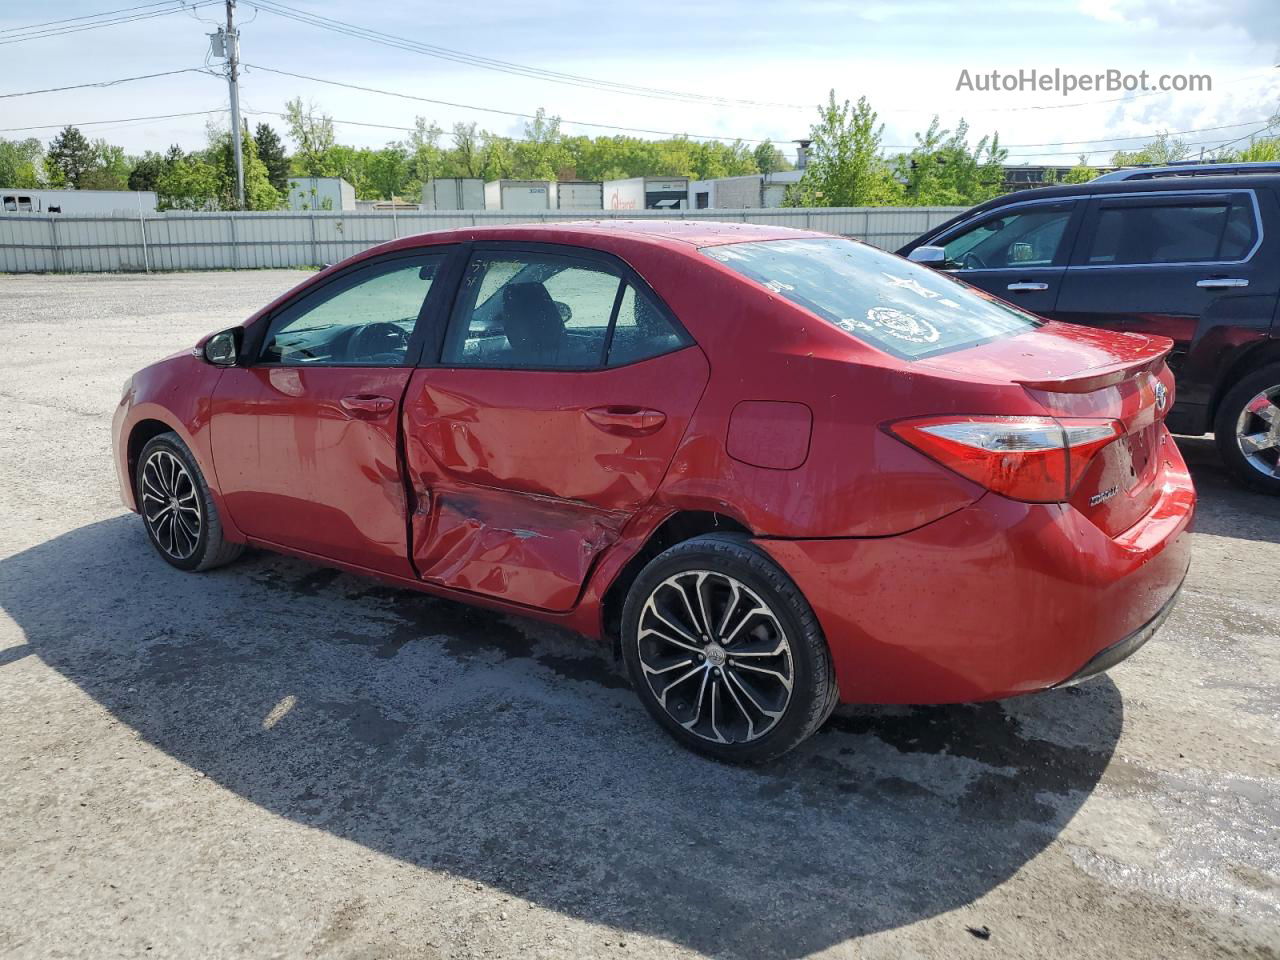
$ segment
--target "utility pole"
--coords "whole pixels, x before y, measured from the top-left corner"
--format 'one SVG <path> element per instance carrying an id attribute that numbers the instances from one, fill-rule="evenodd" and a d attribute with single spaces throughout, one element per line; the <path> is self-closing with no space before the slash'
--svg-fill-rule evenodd
<path id="1" fill-rule="evenodd" d="M 234 26 L 234 10 L 236 0 L 226 0 L 226 51 L 227 55 L 231 121 L 231 130 L 236 179 L 236 198 L 239 209 L 245 209 L 245 198 L 241 124 L 238 88 L 239 56 L 238 43 L 238 34 Z"/>

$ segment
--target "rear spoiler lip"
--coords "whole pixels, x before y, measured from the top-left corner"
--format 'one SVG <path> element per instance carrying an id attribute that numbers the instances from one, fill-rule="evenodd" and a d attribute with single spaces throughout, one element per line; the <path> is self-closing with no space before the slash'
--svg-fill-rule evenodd
<path id="1" fill-rule="evenodd" d="M 1039 379 L 1017 379 L 1013 381 L 1027 389 L 1058 393 L 1078 394 L 1087 393 L 1113 386 L 1135 377 L 1145 372 L 1154 372 L 1165 360 L 1172 348 L 1174 342 L 1166 337 L 1153 338 L 1154 352 L 1132 360 L 1121 361 L 1085 370 L 1081 373 L 1062 377 Z"/>

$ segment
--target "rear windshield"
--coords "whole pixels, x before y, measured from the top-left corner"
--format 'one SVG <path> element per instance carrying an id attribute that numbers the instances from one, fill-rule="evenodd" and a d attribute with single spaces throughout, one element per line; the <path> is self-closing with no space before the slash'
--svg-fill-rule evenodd
<path id="1" fill-rule="evenodd" d="M 703 253 L 813 313 L 855 337 L 897 357 L 910 360 L 971 346 L 996 338 L 1019 334 L 1039 326 L 1041 322 L 1031 315 L 999 301 L 935 271 L 854 241 L 838 238 L 807 238 L 730 244 L 703 248 Z"/>

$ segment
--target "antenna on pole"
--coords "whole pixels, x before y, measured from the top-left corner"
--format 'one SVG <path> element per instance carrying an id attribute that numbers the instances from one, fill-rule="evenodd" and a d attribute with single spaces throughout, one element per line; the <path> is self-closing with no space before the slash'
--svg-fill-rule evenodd
<path id="1" fill-rule="evenodd" d="M 234 25 L 234 11 L 236 0 L 226 0 L 226 29 L 221 28 L 212 36 L 212 55 L 226 58 L 229 90 L 231 121 L 231 133 L 236 179 L 236 201 L 239 209 L 245 209 L 244 175 L 242 135 L 238 88 L 239 61 L 238 32 Z"/>

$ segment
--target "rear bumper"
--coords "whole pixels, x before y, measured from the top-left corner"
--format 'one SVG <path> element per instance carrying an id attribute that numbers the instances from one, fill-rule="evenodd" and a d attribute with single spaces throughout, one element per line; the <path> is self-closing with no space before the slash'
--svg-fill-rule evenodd
<path id="1" fill-rule="evenodd" d="M 1181 592 L 1181 582 L 1174 593 L 1152 620 L 1148 622 L 1125 638 L 1099 652 L 1093 657 L 1078 671 L 1057 686 L 1070 686 L 1091 678 L 1112 668 L 1136 652 L 1158 631 L 1171 612 Z"/>
<path id="2" fill-rule="evenodd" d="M 1067 504 L 1026 504 L 988 494 L 974 504 L 909 533 L 886 538 L 790 541 L 761 539 L 756 542 L 791 575 L 814 609 L 832 650 L 842 701 L 868 703 L 943 703 L 995 699 L 1046 689 L 1103 669 L 1137 649 L 1152 634 L 1177 593 L 1188 567 L 1195 492 L 1176 446 L 1168 443 L 1161 495 L 1145 517 L 1119 537 L 1110 537 Z"/>

